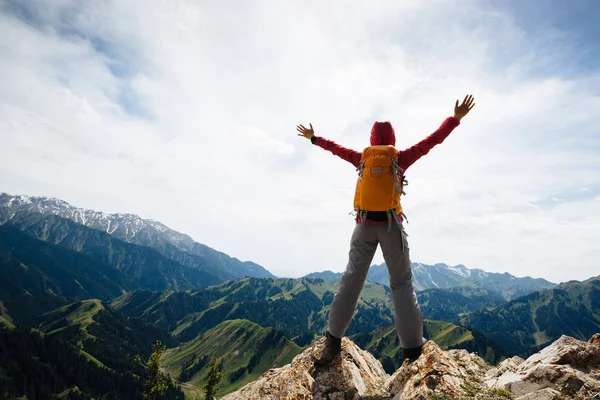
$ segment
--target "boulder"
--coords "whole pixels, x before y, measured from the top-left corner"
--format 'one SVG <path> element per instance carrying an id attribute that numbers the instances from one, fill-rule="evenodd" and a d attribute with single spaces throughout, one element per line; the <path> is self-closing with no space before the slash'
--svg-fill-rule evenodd
<path id="1" fill-rule="evenodd" d="M 525 360 L 519 357 L 513 357 L 505 360 L 495 367 L 490 367 L 482 358 L 465 350 L 455 350 L 443 351 L 433 340 L 425 343 L 421 357 L 411 362 L 406 360 L 392 376 L 386 374 L 380 362 L 369 353 L 362 350 L 346 337 L 342 339 L 342 353 L 327 367 L 317 367 L 314 363 L 314 357 L 321 351 L 325 338 L 320 339 L 292 360 L 291 364 L 267 371 L 255 381 L 226 396 L 221 400 L 410 400 L 443 399 L 502 400 L 509 398 L 516 400 L 600 399 L 600 346 L 598 333 L 587 342 L 564 336 Z"/>
<path id="2" fill-rule="evenodd" d="M 585 342 L 563 335 L 553 343 L 514 367 L 514 363 L 502 374 L 495 376 L 490 372 L 486 378 L 486 384 L 490 387 L 500 387 L 508 390 L 518 398 L 529 399 L 539 398 L 544 399 L 551 393 L 557 392 L 567 399 L 575 397 L 583 399 L 600 397 L 600 383 L 598 371 L 600 364 L 600 346 L 591 342 Z"/>
<path id="3" fill-rule="evenodd" d="M 469 353 L 465 350 L 457 350 L 443 351 L 436 343 L 429 341 L 424 345 L 422 355 L 416 360 L 409 363 L 407 359 L 402 365 L 392 376 L 386 386 L 394 400 L 428 399 L 437 394 L 451 397 L 482 392 L 487 389 L 482 383 L 484 374 L 489 368 L 484 360 L 473 353 Z"/>
<path id="4" fill-rule="evenodd" d="M 350 340 L 346 338 L 342 338 L 342 353 L 326 367 L 319 367 L 315 366 L 313 357 L 319 353 L 324 344 L 325 338 L 318 340 L 315 344 L 294 358 L 290 364 L 280 368 L 269 370 L 255 381 L 224 397 L 223 400 L 259 399 L 264 400 L 334 400 L 389 399 L 389 395 L 385 388 L 385 384 L 389 377 L 385 372 L 380 362 L 369 353 L 361 349 Z"/>

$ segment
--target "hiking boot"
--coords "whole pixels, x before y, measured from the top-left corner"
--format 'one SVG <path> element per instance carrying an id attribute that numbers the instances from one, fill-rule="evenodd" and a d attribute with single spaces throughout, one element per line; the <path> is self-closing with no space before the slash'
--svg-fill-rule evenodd
<path id="1" fill-rule="evenodd" d="M 424 337 L 423 339 L 423 343 L 421 346 L 414 348 L 402 349 L 402 354 L 403 358 L 408 359 L 410 364 L 414 361 L 419 358 L 422 353 L 423 346 L 427 341 Z"/>
<path id="2" fill-rule="evenodd" d="M 328 330 L 326 334 L 326 339 L 319 357 L 314 359 L 314 364 L 321 366 L 325 366 L 332 362 L 341 352 L 341 338 L 337 338 L 331 335 Z"/>
<path id="3" fill-rule="evenodd" d="M 402 354 L 403 358 L 408 359 L 410 363 L 411 362 L 419 358 L 422 353 L 422 347 L 424 346 L 421 346 L 416 348 L 404 349 L 402 350 Z"/>

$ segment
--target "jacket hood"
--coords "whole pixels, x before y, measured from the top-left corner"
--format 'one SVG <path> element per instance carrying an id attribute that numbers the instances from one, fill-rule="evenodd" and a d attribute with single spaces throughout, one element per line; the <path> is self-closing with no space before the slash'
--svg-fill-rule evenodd
<path id="1" fill-rule="evenodd" d="M 379 145 L 390 145 L 395 146 L 396 139 L 394 130 L 390 122 L 386 121 L 383 122 L 377 121 L 373 124 L 371 131 L 370 142 L 372 146 Z"/>

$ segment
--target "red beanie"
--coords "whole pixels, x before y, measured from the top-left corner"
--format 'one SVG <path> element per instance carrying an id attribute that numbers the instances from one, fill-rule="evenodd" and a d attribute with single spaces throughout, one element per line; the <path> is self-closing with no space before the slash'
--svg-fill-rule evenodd
<path id="1" fill-rule="evenodd" d="M 390 145 L 395 146 L 395 133 L 393 128 L 390 122 L 386 121 L 382 122 L 377 121 L 373 124 L 371 132 L 370 140 L 371 146 L 380 145 Z"/>

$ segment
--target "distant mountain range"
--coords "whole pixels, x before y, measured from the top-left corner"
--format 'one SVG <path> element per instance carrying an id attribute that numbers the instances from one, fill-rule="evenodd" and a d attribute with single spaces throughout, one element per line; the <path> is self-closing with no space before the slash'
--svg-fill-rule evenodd
<path id="1" fill-rule="evenodd" d="M 504 351 L 526 357 L 534 353 L 562 335 L 569 335 L 582 340 L 600 331 L 600 276 L 582 282 L 574 281 L 561 284 L 554 288 L 533 293 L 509 302 L 499 307 L 491 309 L 485 309 L 460 316 L 462 325 L 481 332 L 498 344 Z"/>
<path id="2" fill-rule="evenodd" d="M 329 271 L 310 274 L 300 279 L 276 278 L 260 265 L 238 260 L 201 244 L 157 222 L 128 214 L 108 214 L 75 208 L 59 199 L 0 195 L 0 398 L 37 398 L 47 393 L 59 398 L 101 398 L 110 390 L 124 398 L 139 398 L 141 370 L 133 362 L 134 355 L 148 356 L 157 338 L 170 347 L 162 359 L 167 370 L 182 386 L 171 386 L 166 398 L 182 398 L 181 389 L 193 395 L 206 377 L 208 359 L 217 357 L 226 372 L 220 394 L 236 389 L 271 368 L 285 364 L 325 332 L 331 304 L 342 274 Z M 425 323 L 425 335 L 444 348 L 466 348 L 492 363 L 512 354 L 527 356 L 564 334 L 584 340 L 600 330 L 600 278 L 556 284 L 542 279 L 524 278 L 443 264 L 428 265 L 412 263 L 414 282 Z M 386 265 L 372 265 L 346 335 L 377 356 L 389 372 L 395 370 L 402 361 L 394 325 L 394 315 Z M 20 377 L 29 374 L 38 386 L 32 387 Z"/>
<path id="3" fill-rule="evenodd" d="M 492 273 L 477 269 L 469 269 L 462 265 L 452 266 L 441 263 L 433 265 L 428 265 L 412 262 L 411 266 L 413 273 L 413 284 L 416 291 L 422 291 L 430 289 L 446 289 L 459 286 L 472 285 L 500 294 L 508 301 L 533 292 L 554 287 L 556 284 L 540 278 L 536 279 L 529 277 L 519 278 L 507 273 Z M 386 264 L 371 266 L 366 279 L 389 287 L 389 274 Z M 330 271 L 310 273 L 304 277 L 319 278 L 327 280 L 339 280 L 343 274 Z"/>
<path id="4" fill-rule="evenodd" d="M 443 289 L 428 289 L 423 291 L 417 292 L 417 296 L 421 310 L 426 318 L 437 320 L 447 321 L 459 324 L 461 315 L 467 313 L 497 307 L 506 303 L 506 300 L 499 294 L 493 291 L 480 288 L 475 285 L 466 285 Z"/>
<path id="5" fill-rule="evenodd" d="M 249 276 L 254 277 L 275 277 L 271 273 L 261 266 L 252 262 L 243 262 L 195 241 L 189 236 L 171 229 L 157 221 L 144 219 L 132 214 L 108 214 L 97 211 L 77 208 L 62 200 L 48 197 L 34 197 L 19 195 L 10 195 L 6 193 L 0 193 L 0 224 L 12 221 L 16 218 L 22 220 L 32 214 L 53 215 L 70 220 L 81 225 L 110 234 L 114 238 L 130 243 L 150 247 L 165 257 L 175 261 L 185 266 L 201 270 L 223 281 Z"/>
<path id="6" fill-rule="evenodd" d="M 143 287 L 131 277 L 107 264 L 75 251 L 61 246 L 52 245 L 38 240 L 22 232 L 10 225 L 0 225 L 0 268 L 2 275 L 0 282 L 0 300 L 6 301 L 25 300 L 33 297 L 60 296 L 76 299 L 97 298 L 107 300 L 126 292 Z"/>
<path id="7" fill-rule="evenodd" d="M 164 328 L 184 342 L 192 339 L 226 320 L 237 319 L 247 319 L 265 327 L 272 327 L 281 331 L 288 337 L 303 345 L 306 337 L 312 340 L 314 334 L 321 335 L 326 330 L 328 311 L 336 289 L 337 282 L 317 279 L 270 279 L 244 278 L 203 289 L 181 292 L 168 291 L 162 292 L 154 292 L 143 290 L 128 293 L 112 301 L 111 305 L 114 309 L 127 315 L 137 317 Z M 378 284 L 367 282 L 361 294 L 356 313 L 349 327 L 348 334 L 368 331 L 380 326 L 388 326 L 394 323 L 390 289 Z"/>
<path id="8" fill-rule="evenodd" d="M 175 231 L 157 221 L 144 219 L 132 214 L 108 214 L 92 210 L 77 208 L 60 199 L 44 197 L 15 196 L 0 192 L 0 224 L 9 224 L 42 241 L 63 246 L 90 256 L 123 272 L 141 287 L 159 291 L 167 289 L 185 290 L 203 287 L 242 277 L 275 278 L 269 271 L 252 262 L 243 262 L 192 240 L 189 236 Z M 508 301 L 538 290 L 551 288 L 556 285 L 543 279 L 518 278 L 506 273 L 491 273 L 478 269 L 469 269 L 462 265 L 450 266 L 443 264 L 427 265 L 412 262 L 414 285 L 417 291 L 432 289 L 445 289 L 460 286 L 471 285 L 500 294 Z M 367 280 L 389 286 L 389 278 L 386 264 L 370 267 Z M 327 280 L 338 280 L 342 273 L 325 271 L 310 274 L 305 277 L 315 277 Z"/>

